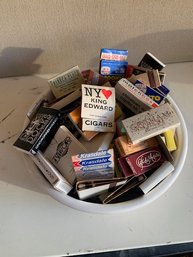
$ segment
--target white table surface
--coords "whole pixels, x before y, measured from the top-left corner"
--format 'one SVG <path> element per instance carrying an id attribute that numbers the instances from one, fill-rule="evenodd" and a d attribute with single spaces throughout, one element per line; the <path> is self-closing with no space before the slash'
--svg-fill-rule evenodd
<path id="1" fill-rule="evenodd" d="M 21 77 L 0 79 L 0 87 L 1 91 L 0 100 L 0 256 L 7 257 L 13 256 L 17 257 L 60 256 L 125 249 L 189 242 L 193 241 L 193 126 L 193 63 L 169 64 L 165 69 L 167 76 L 167 85 L 172 90 L 171 95 L 178 105 L 185 119 L 188 130 L 189 140 L 188 152 L 184 167 L 179 177 L 170 189 L 156 201 L 140 209 L 126 213 L 110 215 L 90 214 L 75 210 L 61 204 L 42 192 L 28 173 L 24 165 L 21 152 L 14 150 L 12 145 L 21 131 L 25 115 L 31 104 L 44 89 L 48 87 L 46 80 L 36 76 Z"/>

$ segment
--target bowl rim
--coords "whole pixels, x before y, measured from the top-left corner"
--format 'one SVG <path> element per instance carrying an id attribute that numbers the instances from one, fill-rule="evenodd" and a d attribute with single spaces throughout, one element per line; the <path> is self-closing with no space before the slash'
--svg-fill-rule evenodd
<path id="1" fill-rule="evenodd" d="M 174 163 L 175 170 L 165 179 L 151 191 L 146 195 L 141 196 L 135 199 L 124 202 L 111 204 L 106 204 L 92 203 L 73 198 L 62 192 L 60 192 L 53 188 L 52 186 L 37 169 L 36 165 L 33 162 L 27 154 L 23 154 L 25 165 L 28 171 L 35 180 L 36 184 L 47 194 L 59 202 L 72 208 L 77 210 L 82 211 L 89 213 L 107 214 L 128 212 L 142 207 L 149 204 L 157 199 L 167 191 L 173 184 L 176 180 L 182 170 L 186 158 L 188 146 L 188 136 L 186 124 L 182 114 L 179 108 L 171 96 L 166 97 L 172 105 L 178 116 L 180 120 L 181 126 L 177 128 L 178 144 L 178 148 Z M 24 124 L 30 121 L 26 118 Z M 29 160 L 31 164 L 29 166 Z"/>

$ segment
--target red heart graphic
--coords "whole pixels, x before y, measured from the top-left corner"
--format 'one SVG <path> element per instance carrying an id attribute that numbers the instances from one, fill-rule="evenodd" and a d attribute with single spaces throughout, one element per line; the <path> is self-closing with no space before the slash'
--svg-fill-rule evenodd
<path id="1" fill-rule="evenodd" d="M 102 89 L 102 92 L 103 94 L 106 98 L 107 99 L 111 96 L 112 92 L 113 91 Z"/>

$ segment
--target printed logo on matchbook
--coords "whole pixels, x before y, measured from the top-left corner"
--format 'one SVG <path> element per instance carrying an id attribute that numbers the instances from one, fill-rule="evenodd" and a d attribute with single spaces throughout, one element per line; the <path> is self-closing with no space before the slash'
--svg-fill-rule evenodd
<path id="1" fill-rule="evenodd" d="M 160 166 L 166 159 L 165 155 L 164 155 L 159 147 L 155 146 L 154 146 L 141 151 L 134 154 L 132 154 L 127 157 L 126 156 L 126 161 L 130 167 L 133 173 L 138 176 L 139 175 L 151 170 L 155 168 Z"/>
<path id="2" fill-rule="evenodd" d="M 64 140 L 59 143 L 56 149 L 56 151 L 53 157 L 53 159 L 57 164 L 60 160 L 60 159 L 68 153 L 70 143 L 73 141 L 71 139 L 68 135 Z"/>
<path id="3" fill-rule="evenodd" d="M 98 86 L 86 85 L 82 85 L 82 101 L 81 114 L 83 127 L 81 128 L 84 130 L 104 132 L 113 132 L 115 129 L 114 119 L 115 117 L 115 89 L 110 87 Z"/>
<path id="4" fill-rule="evenodd" d="M 153 165 L 161 159 L 161 155 L 159 151 L 153 150 L 151 151 L 149 151 L 142 154 L 136 159 L 136 165 L 143 170 L 145 168 L 151 167 Z"/>
<path id="5" fill-rule="evenodd" d="M 45 127 L 49 122 L 52 118 L 53 116 L 49 114 L 47 114 L 37 113 L 36 117 L 31 122 L 28 127 L 28 128 L 25 129 L 20 136 L 20 140 L 25 141 L 31 144 L 35 144 L 34 143 L 39 137 L 45 128 Z"/>
<path id="6" fill-rule="evenodd" d="M 115 107 L 115 90 L 114 88 L 99 86 L 86 85 L 82 85 L 82 105 L 81 116 L 82 118 L 99 119 L 109 121 L 114 121 Z"/>

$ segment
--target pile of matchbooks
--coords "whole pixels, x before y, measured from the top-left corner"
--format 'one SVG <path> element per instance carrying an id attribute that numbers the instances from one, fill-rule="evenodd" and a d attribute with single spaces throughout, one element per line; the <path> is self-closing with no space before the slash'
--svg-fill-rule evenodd
<path id="1" fill-rule="evenodd" d="M 167 97 L 170 91 L 164 83 L 165 77 L 163 70 L 165 65 L 150 53 L 146 53 L 138 65 L 132 65 L 127 62 L 128 50 L 106 49 L 101 49 L 99 73 L 92 70 L 85 70 L 81 72 L 78 65 L 48 80 L 48 91 L 38 99 L 28 112 L 29 123 L 15 142 L 14 147 L 28 155 L 35 163 L 38 169 L 54 188 L 72 197 L 86 201 L 105 204 L 126 201 L 148 193 L 174 170 L 172 153 L 177 149 L 175 128 L 180 126 L 180 122 Z"/>

